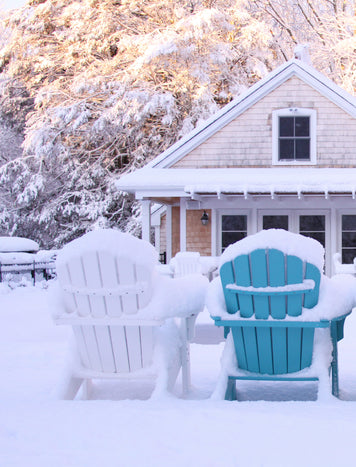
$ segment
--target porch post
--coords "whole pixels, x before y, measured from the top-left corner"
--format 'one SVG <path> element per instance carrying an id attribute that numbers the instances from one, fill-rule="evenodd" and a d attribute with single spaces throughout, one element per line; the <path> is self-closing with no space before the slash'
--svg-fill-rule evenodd
<path id="1" fill-rule="evenodd" d="M 212 208 L 211 211 L 211 255 L 213 256 L 217 256 L 217 216 L 216 209 Z"/>
<path id="2" fill-rule="evenodd" d="M 186 250 L 186 201 L 183 197 L 180 200 L 180 251 L 185 252 Z"/>
<path id="3" fill-rule="evenodd" d="M 161 240 L 160 230 L 160 226 L 156 226 L 154 227 L 155 241 L 155 247 L 159 254 L 160 250 Z"/>
<path id="4" fill-rule="evenodd" d="M 142 239 L 147 241 L 150 242 L 151 219 L 151 201 L 149 200 L 143 200 L 141 201 L 142 211 Z"/>
<path id="5" fill-rule="evenodd" d="M 331 277 L 335 272 L 335 268 L 333 258 L 334 254 L 338 252 L 338 239 L 341 234 L 341 223 L 338 222 L 338 218 L 335 207 L 332 206 L 330 214 L 330 227 L 326 226 L 326 235 L 329 229 L 330 235 L 330 252 L 328 256 L 326 254 L 325 257 L 326 269 L 329 269 L 328 274 Z"/>
<path id="6" fill-rule="evenodd" d="M 172 206 L 167 204 L 166 209 L 166 256 L 167 264 L 168 264 L 172 257 Z"/>

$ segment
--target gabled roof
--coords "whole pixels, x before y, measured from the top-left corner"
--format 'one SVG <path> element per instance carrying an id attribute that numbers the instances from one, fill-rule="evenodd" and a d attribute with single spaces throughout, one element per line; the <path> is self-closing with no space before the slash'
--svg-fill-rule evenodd
<path id="1" fill-rule="evenodd" d="M 247 92 L 224 107 L 203 124 L 191 132 L 154 159 L 143 168 L 123 176 L 116 183 L 117 189 L 136 194 L 136 198 L 185 197 L 194 198 L 196 194 L 203 193 L 212 195 L 229 194 L 270 193 L 296 193 L 300 196 L 304 193 L 323 193 L 327 197 L 328 193 L 351 194 L 354 199 L 356 195 L 356 169 L 336 169 L 302 168 L 303 172 L 297 174 L 299 168 L 273 168 L 185 169 L 171 168 L 174 164 L 261 99 L 292 77 L 297 77 L 355 118 L 356 118 L 356 99 L 312 67 L 296 58 L 287 62 L 269 74 L 250 88 Z M 302 185 L 298 180 L 303 180 Z"/>
<path id="2" fill-rule="evenodd" d="M 250 88 L 247 92 L 232 101 L 215 114 L 204 123 L 192 131 L 146 165 L 146 168 L 169 168 L 186 155 L 261 99 L 293 76 L 296 76 L 309 85 L 352 116 L 356 118 L 356 98 L 351 95 L 338 86 L 315 69 L 298 59 L 294 59 L 287 62 L 269 74 Z"/>

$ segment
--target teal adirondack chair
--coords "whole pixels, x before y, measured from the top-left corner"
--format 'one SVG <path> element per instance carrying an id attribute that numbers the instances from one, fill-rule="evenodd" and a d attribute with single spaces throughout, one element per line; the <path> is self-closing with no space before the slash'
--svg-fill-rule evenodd
<path id="1" fill-rule="evenodd" d="M 225 400 L 236 400 L 236 380 L 317 381 L 319 377 L 305 371 L 312 365 L 315 332 L 316 328 L 329 328 L 332 346 L 332 395 L 339 396 L 337 343 L 343 336 L 343 328 L 346 315 L 330 320 L 301 320 L 303 308 L 312 310 L 318 303 L 321 274 L 318 267 L 296 256 L 286 254 L 275 248 L 258 248 L 246 254 L 239 255 L 234 259 L 223 264 L 220 269 L 220 275 L 227 311 L 231 318 L 217 316 L 213 318 L 217 326 L 224 326 L 226 335 L 231 332 L 237 363 L 236 371 L 227 370 Z"/>

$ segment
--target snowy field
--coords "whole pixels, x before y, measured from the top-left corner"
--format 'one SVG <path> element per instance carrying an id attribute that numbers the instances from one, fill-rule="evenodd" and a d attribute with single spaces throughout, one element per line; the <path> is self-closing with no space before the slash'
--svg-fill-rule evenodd
<path id="1" fill-rule="evenodd" d="M 355 466 L 356 407 L 356 313 L 347 319 L 344 339 L 339 345 L 341 400 L 334 399 L 328 402 L 315 402 L 316 388 L 315 383 L 245 383 L 239 386 L 240 402 L 209 401 L 217 377 L 222 346 L 209 323 L 209 316 L 200 316 L 198 323 L 197 343 L 191 345 L 193 390 L 185 400 L 180 397 L 180 378 L 176 385 L 176 397 L 153 401 L 147 400 L 152 389 L 151 383 L 139 386 L 128 383 L 96 382 L 92 400 L 61 401 L 57 394 L 66 365 L 70 329 L 64 326 L 54 326 L 47 303 L 48 290 L 31 286 L 10 290 L 0 283 L 1 318 L 0 335 L 0 366 L 2 375 L 0 389 L 0 467 L 13 467 L 166 466 L 202 467 L 215 466 L 312 466 Z"/>

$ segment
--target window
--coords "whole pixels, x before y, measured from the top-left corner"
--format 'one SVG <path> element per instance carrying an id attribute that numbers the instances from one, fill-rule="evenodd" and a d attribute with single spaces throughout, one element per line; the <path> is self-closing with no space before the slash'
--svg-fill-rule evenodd
<path id="1" fill-rule="evenodd" d="M 289 222 L 288 215 L 263 215 L 263 228 L 264 230 L 271 229 L 281 229 L 288 230 L 289 226 Z"/>
<path id="2" fill-rule="evenodd" d="M 356 215 L 342 215 L 342 264 L 352 264 L 354 259 L 356 256 Z"/>
<path id="3" fill-rule="evenodd" d="M 273 112 L 272 127 L 273 125 L 273 164 L 315 164 L 316 160 L 316 110 L 306 109 L 288 108 L 290 109 L 281 109 Z"/>
<path id="4" fill-rule="evenodd" d="M 321 243 L 325 249 L 325 236 L 326 232 L 325 225 L 325 215 L 299 215 L 299 231 L 302 235 L 313 238 Z"/>
<path id="5" fill-rule="evenodd" d="M 221 219 L 222 231 L 222 236 L 221 240 L 222 252 L 230 245 L 246 237 L 247 235 L 247 215 L 222 215 Z"/>

